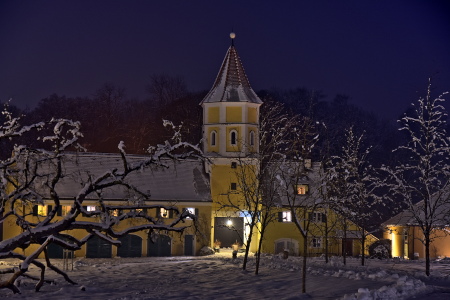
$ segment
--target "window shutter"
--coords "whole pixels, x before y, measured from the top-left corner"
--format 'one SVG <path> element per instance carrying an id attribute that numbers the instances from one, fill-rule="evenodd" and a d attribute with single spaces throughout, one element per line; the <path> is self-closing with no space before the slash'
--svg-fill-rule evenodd
<path id="1" fill-rule="evenodd" d="M 47 215 L 50 213 L 52 209 L 52 205 L 48 205 L 47 210 Z"/>
<path id="2" fill-rule="evenodd" d="M 87 206 L 82 206 L 85 211 L 87 211 Z M 85 216 L 84 212 L 82 215 Z"/>
<path id="3" fill-rule="evenodd" d="M 33 216 L 37 216 L 38 214 L 38 205 L 34 205 L 33 208 Z"/>
<path id="4" fill-rule="evenodd" d="M 161 215 L 161 210 L 162 209 L 158 208 L 156 210 L 156 216 L 158 219 Z"/>
<path id="5" fill-rule="evenodd" d="M 323 213 L 322 216 L 322 222 L 325 223 L 327 222 L 327 218 L 326 214 Z"/>
<path id="6" fill-rule="evenodd" d="M 280 212 L 278 214 L 278 222 L 283 222 L 283 214 L 284 213 Z"/>
<path id="7" fill-rule="evenodd" d="M 171 210 L 169 212 L 169 218 L 173 218 L 173 212 L 175 211 Z"/>
<path id="8" fill-rule="evenodd" d="M 197 216 L 198 218 L 199 214 L 199 209 L 197 208 L 195 208 L 195 216 Z"/>
<path id="9" fill-rule="evenodd" d="M 144 208 L 143 211 L 146 215 L 147 213 L 147 208 Z"/>
<path id="10" fill-rule="evenodd" d="M 309 213 L 309 221 L 313 221 L 313 213 Z"/>
<path id="11" fill-rule="evenodd" d="M 59 205 L 57 211 L 57 216 L 62 216 L 62 207 L 63 206 Z"/>

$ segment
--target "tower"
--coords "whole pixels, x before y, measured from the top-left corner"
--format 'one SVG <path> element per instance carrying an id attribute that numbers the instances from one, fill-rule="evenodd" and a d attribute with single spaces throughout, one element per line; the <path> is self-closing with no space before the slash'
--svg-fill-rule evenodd
<path id="1" fill-rule="evenodd" d="M 239 192 L 240 183 L 236 172 L 250 168 L 253 164 L 252 153 L 259 152 L 259 109 L 262 102 L 251 87 L 233 42 L 235 34 L 231 32 L 232 43 L 227 52 L 213 86 L 200 104 L 203 109 L 203 152 L 210 159 L 206 166 L 206 170 L 210 175 L 211 196 L 213 201 L 211 218 L 214 230 L 211 231 L 211 241 L 221 240 L 222 247 L 228 247 L 242 236 L 245 242 L 249 236 L 248 222 L 243 220 L 249 216 L 242 204 L 242 196 Z M 235 209 L 230 209 L 228 204 L 235 207 L 240 207 L 239 212 Z M 231 223 L 235 230 L 227 230 Z M 253 247 L 250 251 L 256 251 L 256 242 Z"/>
<path id="2" fill-rule="evenodd" d="M 249 82 L 236 49 L 232 43 L 227 52 L 216 79 L 212 88 L 200 104 L 203 109 L 203 149 L 205 154 L 212 158 L 220 158 L 227 159 L 231 158 L 244 157 L 253 152 L 258 152 L 258 134 L 259 108 L 262 102 L 250 86 Z M 233 42 L 235 34 L 230 34 Z"/>

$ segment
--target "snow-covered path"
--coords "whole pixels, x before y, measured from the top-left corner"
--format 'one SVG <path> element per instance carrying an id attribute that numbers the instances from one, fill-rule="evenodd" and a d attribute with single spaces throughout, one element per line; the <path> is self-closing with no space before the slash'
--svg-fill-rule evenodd
<path id="1" fill-rule="evenodd" d="M 0 297 L 24 299 L 110 299 L 244 299 L 300 299 L 301 295 L 301 271 L 296 267 L 299 260 L 295 258 L 283 260 L 275 256 L 265 257 L 264 264 L 260 270 L 260 275 L 254 276 L 254 259 L 250 259 L 248 271 L 240 270 L 242 259 L 233 260 L 222 256 L 211 256 L 207 257 L 136 258 L 96 259 L 77 259 L 76 270 L 68 273 L 79 285 L 72 286 L 49 270 L 48 276 L 57 279 L 57 285 L 45 285 L 39 293 L 34 292 L 34 284 L 31 280 L 23 279 L 20 288 L 23 294 L 14 296 L 10 290 L 0 290 Z M 384 286 L 388 287 L 396 284 L 398 279 L 387 274 L 384 279 L 367 274 L 357 279 L 349 273 L 323 269 L 314 266 L 309 271 L 307 277 L 307 292 L 311 299 L 341 299 L 346 295 L 354 295 L 359 289 L 378 290 Z M 2 267 L 7 267 L 14 260 L 5 260 Z M 56 265 L 62 264 L 62 260 L 54 260 Z"/>

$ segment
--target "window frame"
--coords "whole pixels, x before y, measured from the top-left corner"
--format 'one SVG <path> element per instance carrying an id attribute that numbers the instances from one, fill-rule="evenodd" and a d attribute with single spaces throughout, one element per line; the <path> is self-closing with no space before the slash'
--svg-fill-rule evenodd
<path id="1" fill-rule="evenodd" d="M 297 186 L 296 184 L 296 189 L 297 195 L 308 195 L 309 193 L 309 184 L 298 184 Z M 304 188 L 304 193 L 300 193 L 300 189 L 301 189 Z"/>
<path id="2" fill-rule="evenodd" d="M 322 249 L 322 238 L 312 238 L 311 241 L 311 248 L 318 249 Z"/>
<path id="3" fill-rule="evenodd" d="M 255 147 L 255 133 L 252 129 L 249 134 L 249 141 L 250 147 Z"/>
<path id="4" fill-rule="evenodd" d="M 231 146 L 237 146 L 238 144 L 238 134 L 237 130 L 233 129 L 231 130 L 230 131 L 230 138 L 229 142 Z M 235 140 L 234 142 L 236 143 L 233 143 L 233 133 L 235 136 Z"/>
<path id="5" fill-rule="evenodd" d="M 282 211 L 282 222 L 285 223 L 291 223 L 292 221 L 292 215 L 291 211 Z"/>
<path id="6" fill-rule="evenodd" d="M 217 145 L 217 132 L 214 130 L 213 129 L 210 133 L 210 146 L 212 147 L 216 147 Z"/>
<path id="7" fill-rule="evenodd" d="M 37 216 L 47 216 L 48 214 L 48 206 L 46 205 L 40 205 L 39 203 L 37 210 Z"/>

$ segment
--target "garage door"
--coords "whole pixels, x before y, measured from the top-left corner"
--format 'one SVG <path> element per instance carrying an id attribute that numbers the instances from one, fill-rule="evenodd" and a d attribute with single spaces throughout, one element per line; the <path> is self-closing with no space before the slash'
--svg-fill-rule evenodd
<path id="1" fill-rule="evenodd" d="M 51 243 L 47 245 L 47 251 L 50 259 L 51 258 L 63 259 L 63 254 L 64 248 L 56 244 L 52 243 Z M 62 237 L 63 236 L 56 235 L 54 236 L 59 238 L 67 241 L 68 240 Z M 68 258 L 71 258 L 71 252 L 68 252 Z"/>
<path id="2" fill-rule="evenodd" d="M 120 247 L 118 247 L 117 254 L 117 256 L 122 257 L 141 257 L 142 255 L 142 238 L 136 235 L 129 234 L 129 235 L 122 237 L 118 239 L 122 243 Z"/>
<path id="3" fill-rule="evenodd" d="M 159 235 L 155 243 L 152 243 L 151 239 L 150 238 L 148 239 L 147 252 L 147 256 L 171 256 L 171 239 L 169 236 L 163 235 Z"/>
<path id="4" fill-rule="evenodd" d="M 86 257 L 89 258 L 111 258 L 112 256 L 112 245 L 109 243 L 101 239 L 96 236 L 92 237 L 87 243 Z"/>

